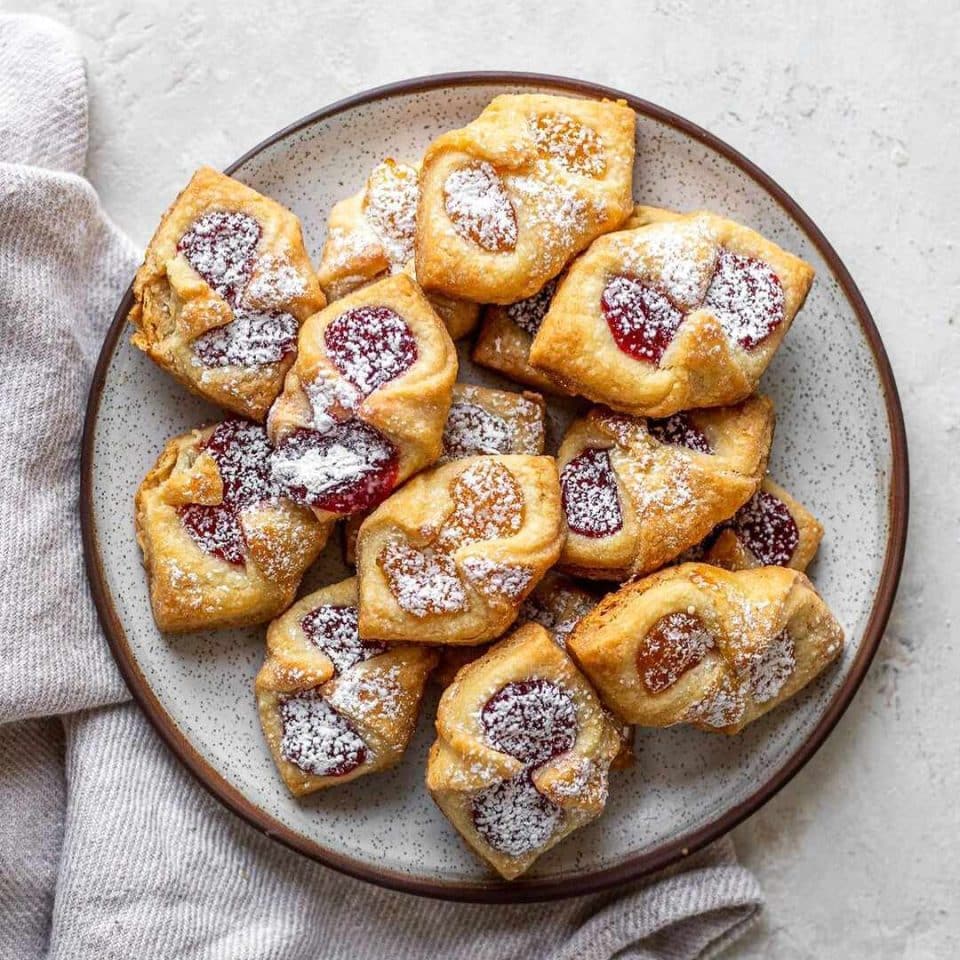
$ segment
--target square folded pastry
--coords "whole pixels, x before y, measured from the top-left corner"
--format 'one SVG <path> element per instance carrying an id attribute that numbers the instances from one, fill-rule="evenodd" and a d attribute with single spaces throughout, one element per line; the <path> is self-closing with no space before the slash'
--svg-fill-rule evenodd
<path id="1" fill-rule="evenodd" d="M 324 547 L 331 525 L 319 522 L 310 511 L 290 501 L 269 474 L 269 443 L 263 427 L 237 418 L 171 439 L 136 492 L 136 535 L 144 556 L 154 617 L 160 631 L 173 632 L 259 624 L 271 619 L 292 603 L 302 576 Z"/>
<path id="2" fill-rule="evenodd" d="M 356 581 L 352 579 L 320 589 L 303 598 L 270 625 L 267 635 L 267 658 L 256 678 L 255 688 L 262 727 L 278 771 L 292 794 L 299 796 L 397 765 L 415 729 L 427 677 L 436 660 L 433 652 L 421 646 L 361 642 L 357 630 L 358 615 Z"/>
<path id="3" fill-rule="evenodd" d="M 539 455 L 543 453 L 545 434 L 545 405 L 540 395 L 526 392 L 522 394 L 456 382 L 453 388 L 453 399 L 443 433 L 443 453 L 438 463 L 470 456 L 504 454 L 520 454 Z M 356 541 L 360 528 L 368 512 L 352 515 L 344 521 L 343 530 L 344 559 L 347 564 L 354 565 L 356 561 Z"/>
<path id="4" fill-rule="evenodd" d="M 508 880 L 526 871 L 536 859 L 570 833 L 601 815 L 606 803 L 609 766 L 620 750 L 620 737 L 597 698 L 572 661 L 540 625 L 527 624 L 460 671 L 441 697 L 436 723 L 438 738 L 428 755 L 427 786 L 439 807 L 474 851 Z"/>
<path id="5" fill-rule="evenodd" d="M 783 488 L 766 476 L 756 494 L 729 520 L 719 526 L 704 542 L 696 555 L 690 557 L 731 570 L 739 570 L 768 565 L 784 566 L 804 572 L 815 555 L 823 535 L 823 527 L 809 511 Z"/>
<path id="6" fill-rule="evenodd" d="M 541 290 L 529 298 L 507 305 L 489 305 L 484 308 L 483 320 L 471 354 L 473 361 L 511 379 L 554 394 L 565 392 L 561 386 L 545 373 L 530 365 L 529 354 L 533 340 L 547 312 L 558 283 L 557 278 L 547 282 Z"/>
<path id="7" fill-rule="evenodd" d="M 803 573 L 772 565 L 733 573 L 707 564 L 687 563 L 630 583 L 604 598 L 576 627 L 567 646 L 604 701 L 624 722 L 656 728 L 686 722 L 708 731 L 734 734 L 802 689 L 843 651 L 843 630 Z"/>
<path id="8" fill-rule="evenodd" d="M 506 455 L 457 459 L 416 477 L 372 513 L 362 525 L 357 544 L 360 599 L 360 634 L 365 638 L 425 643 L 477 645 L 500 635 L 515 620 L 521 603 L 558 558 L 562 541 L 559 487 L 554 459 L 546 456 Z"/>
<path id="9" fill-rule="evenodd" d="M 570 267 L 561 282 L 531 346 L 530 364 L 559 381 L 567 390 L 626 413 L 663 418 L 684 409 L 734 404 L 752 393 L 804 301 L 814 276 L 812 267 L 746 227 L 705 211 L 686 215 L 663 214 L 646 225 L 601 237 Z"/>
<path id="10" fill-rule="evenodd" d="M 329 520 L 371 509 L 413 474 L 434 462 L 442 452 L 442 438 L 458 368 L 456 351 L 446 329 L 417 285 L 402 273 L 364 287 L 341 298 L 307 320 L 300 333 L 297 359 L 268 418 L 268 431 L 275 448 L 271 461 L 274 474 L 297 501 L 313 508 L 319 519 Z"/>
<path id="11" fill-rule="evenodd" d="M 333 301 L 368 283 L 393 273 L 404 272 L 416 279 L 413 259 L 416 213 L 420 195 L 418 166 L 387 159 L 374 168 L 362 189 L 350 197 L 335 204 L 330 213 L 327 237 L 317 273 L 320 284 L 329 300 Z M 469 301 L 457 300 L 436 293 L 427 295 L 434 309 L 444 322 L 453 340 L 466 335 L 476 325 L 480 306 Z"/>
<path id="12" fill-rule="evenodd" d="M 559 564 L 570 572 L 593 578 L 619 580 L 654 571 L 701 542 L 720 522 L 733 516 L 756 493 L 766 468 L 774 425 L 773 406 L 766 397 L 756 396 L 735 406 L 686 411 L 661 420 L 626 416 L 598 406 L 571 425 L 558 453 L 564 516 L 568 533 Z"/>
<path id="13" fill-rule="evenodd" d="M 164 215 L 133 283 L 134 303 L 128 318 L 136 329 L 132 342 L 191 391 L 233 412 L 262 421 L 282 387 L 284 376 L 294 359 L 299 325 L 326 303 L 303 245 L 300 223 L 292 212 L 239 182 L 208 167 L 202 167 Z"/>
<path id="14" fill-rule="evenodd" d="M 430 145 L 423 160 L 416 232 L 416 273 L 425 289 L 468 300 L 507 304 L 532 296 L 596 237 L 618 227 L 633 211 L 631 195 L 635 146 L 635 113 L 623 103 L 538 95 L 499 95 L 466 127 L 443 134 Z"/>

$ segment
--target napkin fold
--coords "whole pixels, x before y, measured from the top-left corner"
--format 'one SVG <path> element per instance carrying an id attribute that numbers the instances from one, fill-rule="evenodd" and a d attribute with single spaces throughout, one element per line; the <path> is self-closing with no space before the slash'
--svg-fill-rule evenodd
<path id="1" fill-rule="evenodd" d="M 736 860 L 729 838 L 690 858 L 682 869 L 598 895 L 546 904 L 493 906 L 444 903 L 391 892 L 337 874 L 288 851 L 250 828 L 201 790 L 161 743 L 129 699 L 99 627 L 83 571 L 77 504 L 80 437 L 87 389 L 101 338 L 139 259 L 137 252 L 105 214 L 83 173 L 87 142 L 87 96 L 83 62 L 70 32 L 43 17 L 0 16 L 0 330 L 2 334 L 0 524 L 0 957 L 80 960 L 127 956 L 189 960 L 315 960 L 402 960 L 424 957 L 687 960 L 715 955 L 754 922 L 763 902 L 757 882 Z"/>

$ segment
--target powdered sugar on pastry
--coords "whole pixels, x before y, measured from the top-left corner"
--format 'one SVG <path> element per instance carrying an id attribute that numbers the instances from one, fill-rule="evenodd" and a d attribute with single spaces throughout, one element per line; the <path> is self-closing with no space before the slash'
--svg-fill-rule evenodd
<path id="1" fill-rule="evenodd" d="M 747 663 L 747 674 L 750 693 L 757 702 L 765 703 L 775 698 L 793 674 L 796 667 L 795 650 L 794 642 L 788 630 L 784 629 L 778 634 L 762 649 L 750 656 Z"/>
<path id="2" fill-rule="evenodd" d="M 471 802 L 474 824 L 480 837 L 494 849 L 510 857 L 518 857 L 544 846 L 563 823 L 563 811 L 552 803 L 537 790 L 526 773 L 522 773 L 512 779 L 500 782 L 478 793 Z"/>
<path id="3" fill-rule="evenodd" d="M 513 249 L 517 241 L 517 220 L 511 200 L 499 176 L 490 163 L 483 162 L 455 170 L 446 179 L 443 186 L 445 209 L 457 233 L 491 252 L 499 252 Z"/>
<path id="4" fill-rule="evenodd" d="M 341 776 L 361 765 L 368 757 L 365 743 L 347 719 L 330 706 L 317 691 L 308 691 L 281 701 L 279 710 L 283 727 L 281 750 L 283 757 L 307 773 L 316 776 Z"/>
<path id="5" fill-rule="evenodd" d="M 479 455 L 491 455 L 507 453 L 511 450 L 512 429 L 504 419 L 476 404 L 464 401 L 457 401 L 452 404 L 445 426 L 443 436 L 444 458 L 451 459 Z"/>
<path id="6" fill-rule="evenodd" d="M 472 556 L 464 559 L 462 567 L 467 578 L 480 593 L 491 598 L 501 598 L 514 603 L 521 598 L 532 580 L 532 570 L 519 565 L 504 564 L 479 556 Z"/>
<path id="7" fill-rule="evenodd" d="M 413 257 L 417 207 L 420 193 L 416 168 L 388 160 L 376 167 L 369 178 L 363 204 L 364 216 L 380 241 L 393 272 L 400 270 Z"/>
<path id="8" fill-rule="evenodd" d="M 416 549 L 401 541 L 390 541 L 378 559 L 388 579 L 391 591 L 401 609 L 418 617 L 424 617 L 430 614 L 452 613 L 464 609 L 466 604 L 466 594 L 452 559 L 444 553 L 428 549 L 424 550 Z"/>

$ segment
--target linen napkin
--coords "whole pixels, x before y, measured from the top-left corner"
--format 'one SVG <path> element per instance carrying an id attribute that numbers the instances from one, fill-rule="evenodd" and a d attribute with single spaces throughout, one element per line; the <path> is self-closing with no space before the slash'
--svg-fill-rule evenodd
<path id="1" fill-rule="evenodd" d="M 70 33 L 47 19 L 0 16 L 0 327 L 2 331 L 0 524 L 0 957 L 27 960 L 41 957 L 100 960 L 130 956 L 184 960 L 289 960 L 441 957 L 676 960 L 714 955 L 737 938 L 756 918 L 763 900 L 754 876 L 737 864 L 730 840 L 721 841 L 667 874 L 602 894 L 547 904 L 492 906 L 436 902 L 383 890 L 339 875 L 274 844 L 228 812 L 191 780 L 131 703 L 102 636 L 85 581 L 77 516 L 79 440 L 88 381 L 103 332 L 139 255 L 107 218 L 83 173 L 87 133 L 87 98 L 83 64 Z"/>

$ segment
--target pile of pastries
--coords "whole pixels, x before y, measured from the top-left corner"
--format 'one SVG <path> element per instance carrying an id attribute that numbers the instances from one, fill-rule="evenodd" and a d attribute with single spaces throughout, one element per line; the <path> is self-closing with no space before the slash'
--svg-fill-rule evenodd
<path id="1" fill-rule="evenodd" d="M 266 624 L 266 658 L 254 687 L 263 730 L 283 783 L 298 796 L 388 768 L 404 757 L 430 677 L 443 686 L 426 773 L 427 789 L 465 841 L 506 879 L 521 874 L 545 851 L 603 811 L 612 769 L 630 762 L 631 728 L 685 724 L 731 735 L 795 694 L 840 654 L 843 631 L 804 574 L 823 534 L 817 519 L 766 473 L 776 414 L 757 386 L 813 283 L 812 267 L 750 229 L 710 212 L 677 213 L 634 203 L 635 113 L 623 103 L 538 95 L 506 95 L 495 98 L 471 124 L 436 138 L 420 159 L 383 160 L 358 192 L 333 206 L 318 269 L 314 270 L 294 213 L 228 176 L 203 167 L 164 215 L 134 283 L 133 343 L 189 389 L 225 409 L 224 419 L 171 439 L 136 493 L 136 522 L 157 626 L 171 632 Z M 355 576 L 296 599 L 300 582 L 339 522 Z M 510 391 L 458 382 L 457 340 L 478 328 L 471 361 L 519 385 Z M 545 454 L 546 397 L 586 398 L 554 455 Z"/>

